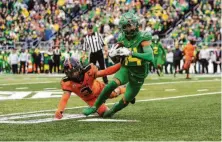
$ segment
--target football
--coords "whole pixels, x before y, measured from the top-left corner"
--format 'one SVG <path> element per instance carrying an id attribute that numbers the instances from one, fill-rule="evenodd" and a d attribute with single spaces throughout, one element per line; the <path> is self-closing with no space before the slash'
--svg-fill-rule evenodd
<path id="1" fill-rule="evenodd" d="M 125 46 L 121 43 L 116 43 L 118 44 L 113 45 L 110 51 L 109 52 L 109 56 L 113 63 L 115 63 L 115 64 L 123 61 L 125 57 L 126 56 L 115 55 L 116 50 L 119 48 L 123 47 Z"/>

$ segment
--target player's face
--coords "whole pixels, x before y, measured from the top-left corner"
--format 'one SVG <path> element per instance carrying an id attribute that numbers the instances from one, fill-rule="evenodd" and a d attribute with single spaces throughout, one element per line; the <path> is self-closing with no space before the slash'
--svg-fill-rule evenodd
<path id="1" fill-rule="evenodd" d="M 128 24 L 123 26 L 123 30 L 127 37 L 128 35 L 129 37 L 134 35 L 134 34 L 136 30 L 136 26 L 131 24 Z"/>

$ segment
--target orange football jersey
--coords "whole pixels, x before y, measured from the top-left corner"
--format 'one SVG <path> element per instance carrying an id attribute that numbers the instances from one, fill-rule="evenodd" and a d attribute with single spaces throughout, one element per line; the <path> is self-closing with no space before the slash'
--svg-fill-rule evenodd
<path id="1" fill-rule="evenodd" d="M 186 45 L 184 49 L 185 59 L 188 60 L 192 60 L 193 55 L 194 57 L 195 46 L 193 46 L 193 45 L 189 43 L 189 44 Z"/>
<path id="2" fill-rule="evenodd" d="M 95 65 L 91 64 L 85 68 L 85 71 L 84 78 L 83 82 L 79 83 L 74 82 L 70 80 L 67 78 L 63 78 L 61 82 L 61 88 L 65 91 L 73 92 L 74 93 L 79 96 L 79 97 L 85 101 L 87 101 L 92 100 L 92 99 L 97 97 L 100 93 L 103 88 L 104 88 L 105 84 L 95 79 L 96 72 L 98 71 L 97 67 Z"/>

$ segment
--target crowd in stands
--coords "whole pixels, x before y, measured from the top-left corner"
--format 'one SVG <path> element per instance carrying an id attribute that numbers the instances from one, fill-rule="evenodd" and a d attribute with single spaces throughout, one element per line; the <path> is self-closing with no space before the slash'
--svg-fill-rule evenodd
<path id="1" fill-rule="evenodd" d="M 65 47 L 66 46 L 74 46 L 79 44 L 84 34 L 86 34 L 88 24 L 94 25 L 94 31 L 99 31 L 105 38 L 108 43 L 112 39 L 116 39 L 118 35 L 118 24 L 121 14 L 129 10 L 133 10 L 138 13 L 141 19 L 141 29 L 148 31 L 154 34 L 164 34 L 168 28 L 174 26 L 177 21 L 185 15 L 198 1 L 196 0 L 192 0 L 188 2 L 185 0 L 176 1 L 178 0 L 108 0 L 106 5 L 98 7 L 92 9 L 92 0 L 50 0 L 52 1 L 44 0 L 2 0 L 0 3 L 0 45 L 11 45 L 15 42 L 23 42 L 32 43 L 36 45 L 39 38 L 46 41 L 52 37 L 53 33 L 57 33 L 54 37 L 55 46 Z M 75 17 L 81 9 L 85 9 L 89 12 L 76 19 L 71 21 L 70 17 Z M 63 26 L 68 23 L 68 25 L 64 29 Z M 70 21 L 67 21 L 68 18 Z"/>
<path id="2" fill-rule="evenodd" d="M 37 64 L 41 67 L 40 72 L 57 72 L 62 69 L 62 62 L 68 55 L 77 56 L 72 49 L 80 47 L 82 38 L 87 32 L 88 24 L 93 25 L 93 30 L 99 32 L 103 37 L 106 45 L 115 43 L 117 39 L 119 31 L 118 25 L 121 14 L 129 10 L 133 10 L 140 18 L 140 29 L 160 36 L 165 33 L 168 29 L 176 27 L 171 36 L 174 40 L 174 44 L 172 48 L 180 47 L 186 44 L 190 36 L 194 37 L 199 41 L 206 41 L 198 43 L 198 47 L 208 47 L 207 43 L 217 41 L 221 41 L 221 23 L 220 18 L 221 8 L 221 4 L 220 0 L 201 0 L 201 2 L 197 0 L 114 0 L 107 0 L 106 5 L 94 7 L 92 6 L 93 0 L 0 0 L 0 46 L 12 46 L 16 42 L 25 42 L 37 46 L 39 40 L 46 41 L 53 38 L 53 48 L 60 49 L 60 67 L 54 70 L 53 67 L 56 68 L 54 57 L 57 53 L 50 50 L 39 52 L 38 49 L 30 49 L 26 50 L 27 56 L 26 66 L 30 68 L 30 72 L 37 72 L 34 66 L 35 62 L 35 54 L 41 55 Z M 0 52 L 0 69 L 2 72 L 1 59 L 4 66 L 5 71 L 10 72 L 9 51 Z M 199 3 L 200 4 L 197 10 L 192 11 L 192 15 L 188 18 L 184 16 Z M 81 53 L 77 55 L 82 57 L 83 63 L 87 64 L 87 56 Z M 19 56 L 21 51 L 17 51 L 18 57 L 17 63 L 20 64 L 20 58 Z M 186 21 L 178 25 L 175 24 L 181 19 Z M 87 11 L 87 14 L 79 14 L 79 11 Z"/>
<path id="3" fill-rule="evenodd" d="M 176 44 L 178 44 L 182 45 L 186 44 L 188 40 L 187 41 L 188 37 L 190 37 L 195 38 L 198 43 L 198 47 L 201 48 L 205 46 L 217 46 L 216 42 L 221 41 L 222 38 L 221 33 L 222 35 L 221 26 L 221 4 L 220 0 L 209 1 L 209 2 L 205 0 L 200 3 L 200 5 L 197 10 L 193 11 L 193 15 L 189 17 L 181 24 L 171 33 L 171 36 L 174 40 Z M 213 44 L 208 44 L 210 43 L 215 43 Z"/>
<path id="4" fill-rule="evenodd" d="M 23 42 L 32 43 L 36 45 L 38 40 L 42 40 L 46 41 L 49 40 L 54 33 L 60 31 L 63 26 L 69 22 L 67 17 L 72 16 L 76 16 L 72 14 L 74 14 L 81 9 L 85 9 L 90 7 L 90 3 L 88 2 L 81 3 L 77 0 L 74 1 L 70 0 L 66 3 L 65 11 L 64 12 L 63 7 L 59 8 L 59 5 L 62 5 L 61 2 L 59 4 L 57 0 L 1 0 L 0 3 L 0 45 L 7 45 L 12 46 L 14 42 Z M 66 15 L 70 13 L 72 15 Z"/>

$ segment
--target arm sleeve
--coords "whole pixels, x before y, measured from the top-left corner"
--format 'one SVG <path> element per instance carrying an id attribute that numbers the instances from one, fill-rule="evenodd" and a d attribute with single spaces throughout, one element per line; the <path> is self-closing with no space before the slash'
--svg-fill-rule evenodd
<path id="1" fill-rule="evenodd" d="M 145 46 L 143 47 L 144 53 L 134 53 L 133 51 L 132 56 L 134 57 L 145 60 L 145 61 L 154 62 L 154 57 L 152 48 L 149 46 Z"/>
<path id="2" fill-rule="evenodd" d="M 116 64 L 103 70 L 101 70 L 96 73 L 96 77 L 102 77 L 108 75 L 114 74 L 115 73 L 120 69 L 121 65 L 119 62 L 118 64 Z"/>
<path id="3" fill-rule="evenodd" d="M 61 99 L 60 100 L 59 104 L 58 105 L 58 110 L 60 111 L 64 111 L 68 101 L 70 97 L 70 93 L 64 93 Z"/>

